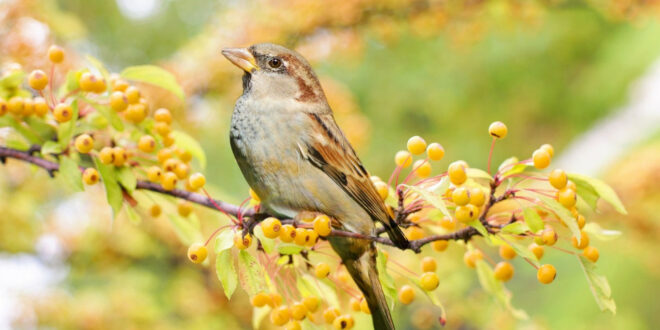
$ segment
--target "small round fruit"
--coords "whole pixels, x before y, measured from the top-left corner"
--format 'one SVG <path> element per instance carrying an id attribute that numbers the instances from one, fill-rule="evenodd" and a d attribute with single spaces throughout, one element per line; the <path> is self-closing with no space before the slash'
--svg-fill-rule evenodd
<path id="1" fill-rule="evenodd" d="M 270 318 L 270 319 L 273 324 L 277 326 L 281 326 L 285 325 L 289 321 L 291 317 L 291 313 L 288 307 L 284 306 L 279 306 L 271 311 Z"/>
<path id="2" fill-rule="evenodd" d="M 125 95 L 129 104 L 135 104 L 139 102 L 140 98 L 140 90 L 133 86 L 129 86 L 124 92 Z"/>
<path id="3" fill-rule="evenodd" d="M 25 98 L 24 101 L 24 105 L 22 115 L 26 117 L 32 115 L 34 112 L 34 103 L 32 99 L 30 98 Z"/>
<path id="4" fill-rule="evenodd" d="M 382 200 L 384 200 L 388 197 L 389 193 L 389 187 L 386 183 L 382 182 L 375 182 L 374 185 L 376 189 Z"/>
<path id="5" fill-rule="evenodd" d="M 297 320 L 299 321 L 304 319 L 306 317 L 307 313 L 307 309 L 304 303 L 302 302 L 297 302 L 293 304 L 292 303 L 290 310 L 292 319 Z"/>
<path id="6" fill-rule="evenodd" d="M 170 125 L 164 122 L 156 122 L 154 125 L 154 129 L 159 135 L 164 136 L 168 135 L 171 131 L 171 129 Z"/>
<path id="7" fill-rule="evenodd" d="M 421 262 L 422 270 L 424 272 L 435 272 L 437 267 L 437 264 L 434 258 L 428 256 L 423 258 Z"/>
<path id="8" fill-rule="evenodd" d="M 557 192 L 556 197 L 557 201 L 565 207 L 568 208 L 574 207 L 577 201 L 577 197 L 575 191 L 570 189 L 567 187 L 566 187 L 558 191 Z"/>
<path id="9" fill-rule="evenodd" d="M 313 228 L 316 233 L 320 236 L 324 237 L 329 235 L 330 234 L 332 230 L 331 225 L 331 221 L 329 217 L 325 215 L 319 215 L 314 219 L 313 224 Z"/>
<path id="10" fill-rule="evenodd" d="M 90 135 L 86 134 L 81 134 L 76 138 L 74 143 L 76 148 L 78 152 L 85 154 L 89 153 L 94 147 L 94 141 L 92 137 Z"/>
<path id="11" fill-rule="evenodd" d="M 143 152 L 150 153 L 154 151 L 156 147 L 156 143 L 155 139 L 151 136 L 149 135 L 145 135 L 141 136 L 138 142 L 138 148 Z"/>
<path id="12" fill-rule="evenodd" d="M 540 267 L 539 268 L 537 272 L 537 278 L 540 283 L 544 284 L 548 284 L 552 282 L 553 282 L 556 277 L 556 270 L 554 266 L 550 264 L 545 264 Z"/>
<path id="13" fill-rule="evenodd" d="M 264 234 L 267 238 L 269 238 L 273 239 L 279 237 L 280 231 L 282 227 L 281 223 L 278 219 L 273 217 L 268 217 L 270 218 L 267 218 L 261 222 L 261 227 Z"/>
<path id="14" fill-rule="evenodd" d="M 455 211 L 455 216 L 457 220 L 463 223 L 465 223 L 469 222 L 478 218 L 479 214 L 479 209 L 475 206 L 471 204 L 470 204 L 462 206 L 458 206 Z"/>
<path id="15" fill-rule="evenodd" d="M 23 112 L 25 103 L 23 98 L 18 96 L 14 96 L 9 99 L 7 103 L 7 108 L 8 112 L 13 113 L 11 114 L 19 115 Z"/>
<path id="16" fill-rule="evenodd" d="M 431 143 L 427 148 L 426 153 L 427 151 L 427 155 L 430 160 L 437 161 L 441 160 L 444 156 L 445 152 L 444 148 L 438 143 Z"/>
<path id="17" fill-rule="evenodd" d="M 445 251 L 447 248 L 449 244 L 449 241 L 445 240 L 437 240 L 432 243 L 432 247 L 435 251 L 440 252 Z"/>
<path id="18" fill-rule="evenodd" d="M 302 328 L 300 324 L 300 322 L 296 321 L 289 321 L 286 326 L 286 330 L 301 330 Z"/>
<path id="19" fill-rule="evenodd" d="M 159 150 L 157 153 L 157 158 L 159 163 L 164 163 L 173 156 L 173 153 L 171 149 L 166 148 Z"/>
<path id="20" fill-rule="evenodd" d="M 29 76 L 28 81 L 28 83 L 32 89 L 39 91 L 42 90 L 48 85 L 49 79 L 48 77 L 43 71 L 39 70 L 33 70 Z"/>
<path id="21" fill-rule="evenodd" d="M 329 307 L 323 311 L 323 317 L 326 323 L 331 324 L 336 318 L 340 316 L 340 311 L 335 307 Z"/>
<path id="22" fill-rule="evenodd" d="M 316 243 L 318 239 L 319 235 L 312 229 L 307 229 L 306 231 L 308 236 L 307 241 L 305 245 L 309 247 L 313 247 Z"/>
<path id="23" fill-rule="evenodd" d="M 134 123 L 139 123 L 146 118 L 147 114 L 147 112 L 146 107 L 142 104 L 137 103 L 135 104 L 129 104 L 125 112 L 125 118 L 130 121 Z"/>
<path id="24" fill-rule="evenodd" d="M 330 271 L 330 267 L 326 263 L 320 262 L 315 267 L 315 274 L 317 278 L 321 279 L 325 278 L 329 275 Z"/>
<path id="25" fill-rule="evenodd" d="M 320 304 L 320 300 L 318 297 L 312 296 L 308 296 L 304 298 L 303 299 L 303 303 L 309 312 L 312 313 L 316 312 Z"/>
<path id="26" fill-rule="evenodd" d="M 95 85 L 98 78 L 90 72 L 83 72 L 78 81 L 80 89 L 83 91 L 87 92 L 91 92 L 95 90 Z"/>
<path id="27" fill-rule="evenodd" d="M 552 145 L 548 144 L 543 144 L 539 149 L 545 150 L 549 155 L 551 158 L 554 157 L 554 149 Z"/>
<path id="28" fill-rule="evenodd" d="M 178 163 L 174 169 L 174 171 L 178 178 L 182 180 L 188 177 L 189 170 L 189 166 L 186 164 L 182 163 Z"/>
<path id="29" fill-rule="evenodd" d="M 345 329 L 350 329 L 353 327 L 354 323 L 353 317 L 349 314 L 345 314 L 347 315 L 341 315 L 336 318 L 333 322 L 333 327 L 338 330 Z"/>
<path id="30" fill-rule="evenodd" d="M 476 268 L 476 265 L 477 261 L 483 259 L 483 255 L 481 251 L 479 250 L 468 250 L 464 255 L 464 263 L 470 268 Z"/>
<path id="31" fill-rule="evenodd" d="M 405 168 L 411 165 L 412 163 L 412 155 L 407 151 L 401 150 L 396 153 L 395 158 L 395 164 L 399 167 Z"/>
<path id="32" fill-rule="evenodd" d="M 410 304 L 414 299 L 415 297 L 415 292 L 413 288 L 409 285 L 403 285 L 399 290 L 398 294 L 398 298 L 400 302 L 406 305 Z"/>
<path id="33" fill-rule="evenodd" d="M 169 110 L 164 108 L 161 108 L 155 111 L 153 116 L 155 121 L 164 123 L 169 124 L 172 122 L 172 118 L 171 114 Z"/>
<path id="34" fill-rule="evenodd" d="M 47 103 L 44 98 L 40 97 L 36 97 L 33 101 L 34 105 L 34 114 L 40 117 L 43 117 L 48 113 L 49 109 L 49 107 Z M 2 111 L 0 111 L 0 115 L 2 115 Z M 1 103 L 0 106 L 1 108 Z"/>
<path id="35" fill-rule="evenodd" d="M 171 172 L 167 171 L 169 172 L 164 172 L 161 177 L 161 185 L 164 189 L 169 191 L 174 189 L 176 185 L 178 177 L 177 176 L 174 172 Z"/>
<path id="36" fill-rule="evenodd" d="M 261 292 L 256 294 L 256 295 L 252 297 L 251 302 L 252 306 L 257 307 L 262 307 L 267 305 L 271 303 L 271 295 L 263 292 Z"/>
<path id="37" fill-rule="evenodd" d="M 87 168 L 83 171 L 82 178 L 83 178 L 83 182 L 88 185 L 92 185 L 96 184 L 99 180 L 100 176 L 97 170 L 93 168 Z"/>
<path id="38" fill-rule="evenodd" d="M 551 228 L 548 228 L 542 231 L 541 235 L 542 239 L 545 245 L 551 246 L 555 244 L 557 240 L 558 237 L 556 232 Z"/>
<path id="39" fill-rule="evenodd" d="M 130 85 L 125 81 L 121 79 L 112 79 L 111 82 L 112 91 L 117 91 L 124 92 Z"/>
<path id="40" fill-rule="evenodd" d="M 452 193 L 452 201 L 457 205 L 461 206 L 465 205 L 469 203 L 471 199 L 471 195 L 469 190 L 467 189 L 469 188 L 461 187 L 457 187 Z"/>
<path id="41" fill-rule="evenodd" d="M 124 165 L 124 164 L 128 159 L 128 155 L 125 149 L 121 147 L 115 147 L 113 148 L 114 158 L 113 165 L 118 167 Z"/>
<path id="42" fill-rule="evenodd" d="M 592 246 L 589 246 L 585 248 L 583 252 L 583 255 L 592 262 L 596 262 L 599 258 L 599 253 L 598 249 Z"/>
<path id="43" fill-rule="evenodd" d="M 102 148 L 98 155 L 101 162 L 102 163 L 108 165 L 108 164 L 112 164 L 114 161 L 115 155 L 112 147 L 105 147 L 103 148 Z"/>
<path id="44" fill-rule="evenodd" d="M 357 299 L 359 298 L 350 298 L 350 300 L 349 302 L 351 310 L 356 312 L 360 311 L 360 299 L 364 299 L 363 298 Z"/>
<path id="45" fill-rule="evenodd" d="M 430 163 L 426 160 L 424 160 L 420 159 L 414 163 L 413 168 L 416 175 L 420 178 L 426 178 L 430 176 L 431 174 L 432 168 Z"/>
<path id="46" fill-rule="evenodd" d="M 150 211 L 150 215 L 155 218 L 159 216 L 162 212 L 162 208 L 157 204 L 155 204 L 151 206 Z"/>
<path id="47" fill-rule="evenodd" d="M 206 246 L 200 243 L 194 243 L 189 247 L 188 252 L 188 257 L 192 262 L 197 264 L 201 263 L 206 259 L 208 252 Z"/>
<path id="48" fill-rule="evenodd" d="M 444 216 L 439 222 L 440 226 L 447 230 L 454 230 L 456 226 L 456 220 L 453 218 L 448 216 Z"/>
<path id="49" fill-rule="evenodd" d="M 427 147 L 426 141 L 422 138 L 418 136 L 414 136 L 409 139 L 407 143 L 407 147 L 408 151 L 414 155 L 419 155 L 425 152 L 425 151 Z"/>
<path id="50" fill-rule="evenodd" d="M 528 249 L 536 256 L 537 260 L 541 260 L 541 259 L 544 255 L 544 250 L 543 246 L 541 246 L 535 243 L 533 243 L 529 245 Z"/>
<path id="51" fill-rule="evenodd" d="M 281 241 L 287 243 L 291 243 L 295 239 L 296 233 L 296 228 L 291 225 L 285 224 L 287 225 L 283 225 L 281 230 L 280 231 L 280 235 L 279 237 Z"/>
<path id="52" fill-rule="evenodd" d="M 415 240 L 422 239 L 425 235 L 425 234 L 424 230 L 417 226 L 412 226 L 408 228 L 407 228 L 405 232 L 407 239 L 413 241 L 411 240 Z"/>
<path id="53" fill-rule="evenodd" d="M 517 254 L 515 250 L 508 244 L 501 244 L 499 248 L 499 253 L 502 258 L 506 260 L 510 260 L 516 257 Z"/>
<path id="54" fill-rule="evenodd" d="M 360 309 L 363 313 L 367 314 L 371 314 L 371 311 L 366 300 L 367 299 L 362 299 L 360 303 Z"/>
<path id="55" fill-rule="evenodd" d="M 239 231 L 235 233 L 234 238 L 234 245 L 240 250 L 244 250 L 250 247 L 252 240 L 250 233 L 243 235 L 243 231 Z"/>
<path id="56" fill-rule="evenodd" d="M 575 192 L 577 188 L 576 184 L 572 181 L 570 180 L 568 180 L 566 187 L 566 188 L 571 190 Z"/>
<path id="57" fill-rule="evenodd" d="M 420 280 L 420 285 L 424 290 L 429 291 L 435 290 L 438 286 L 439 284 L 439 280 L 437 275 L 433 272 L 426 272 L 421 275 Z"/>
<path id="58" fill-rule="evenodd" d="M 581 235 L 579 244 L 576 236 L 572 237 L 572 244 L 575 248 L 580 249 L 585 249 L 588 245 L 589 247 L 589 238 L 588 234 L 584 231 L 580 231 Z"/>
<path id="59" fill-rule="evenodd" d="M 303 246 L 307 244 L 310 239 L 309 234 L 305 228 L 298 227 L 295 231 L 294 243 L 298 245 Z"/>
<path id="60" fill-rule="evenodd" d="M 192 159 L 192 154 L 188 150 L 181 148 L 177 148 L 176 152 L 179 159 L 184 162 L 186 163 L 191 161 Z"/>
<path id="61" fill-rule="evenodd" d="M 482 188 L 475 187 L 470 189 L 470 199 L 469 203 L 478 207 L 484 206 L 485 202 L 486 196 Z"/>
<path id="62" fill-rule="evenodd" d="M 534 151 L 532 156 L 534 167 L 538 169 L 543 169 L 549 166 L 550 164 L 551 158 L 548 152 L 544 150 L 540 149 L 536 149 L 538 150 Z"/>
<path id="63" fill-rule="evenodd" d="M 494 270 L 494 274 L 496 279 L 503 282 L 507 282 L 508 281 L 513 277 L 514 273 L 514 268 L 509 262 L 503 261 L 497 264 Z"/>
<path id="64" fill-rule="evenodd" d="M 189 216 L 193 210 L 192 203 L 185 201 L 179 201 L 177 204 L 177 211 L 180 216 L 185 217 Z"/>
<path id="65" fill-rule="evenodd" d="M 110 99 L 110 105 L 113 110 L 117 112 L 122 112 L 127 109 L 128 105 L 128 100 L 122 91 L 116 91 L 111 94 Z"/>
<path id="66" fill-rule="evenodd" d="M 205 186 L 206 180 L 204 175 L 200 173 L 194 173 L 189 177 L 188 181 L 191 188 L 195 191 Z"/>
<path id="67" fill-rule="evenodd" d="M 54 117 L 57 122 L 62 123 L 66 122 L 72 119 L 73 115 L 73 110 L 70 105 L 62 103 L 61 103 L 57 105 L 56 105 L 53 111 L 53 113 Z"/>
<path id="68" fill-rule="evenodd" d="M 499 121 L 494 121 L 496 122 L 491 123 L 488 130 L 490 135 L 495 138 L 500 139 L 505 138 L 508 132 L 508 130 L 507 126 L 503 123 Z"/>
<path id="69" fill-rule="evenodd" d="M 147 177 L 149 181 L 154 182 L 160 182 L 163 174 L 163 172 L 161 168 L 157 166 L 152 166 L 147 169 Z"/>
<path id="70" fill-rule="evenodd" d="M 463 184 L 467 180 L 467 176 L 465 162 L 457 161 L 450 164 L 448 168 L 448 175 L 451 182 L 452 183 L 457 186 Z"/>
<path id="71" fill-rule="evenodd" d="M 580 229 L 581 229 L 585 226 L 586 222 L 586 220 L 584 216 L 580 214 L 579 213 L 576 219 L 577 224 Z"/>
<path id="72" fill-rule="evenodd" d="M 48 52 L 48 56 L 49 60 L 53 63 L 61 63 L 64 59 L 65 54 L 63 49 L 61 47 L 54 45 L 53 45 L 49 48 Z"/>
<path id="73" fill-rule="evenodd" d="M 567 184 L 568 180 L 566 173 L 563 170 L 559 169 L 555 169 L 550 173 L 548 178 L 551 185 L 555 188 L 559 190 L 564 188 Z"/>

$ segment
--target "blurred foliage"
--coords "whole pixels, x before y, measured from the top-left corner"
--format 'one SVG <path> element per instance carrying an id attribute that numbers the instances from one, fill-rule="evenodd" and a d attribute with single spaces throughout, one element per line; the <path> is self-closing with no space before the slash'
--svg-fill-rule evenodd
<path id="1" fill-rule="evenodd" d="M 660 55 L 658 9 L 656 2 L 618 1 L 491 2 L 429 1 L 230 1 L 221 4 L 212 0 L 155 1 L 159 8 L 144 18 L 127 17 L 114 0 L 12 0 L 0 2 L 0 65 L 16 62 L 29 68 L 45 66 L 44 49 L 56 39 L 83 53 L 91 53 L 115 67 L 158 61 L 175 72 L 189 95 L 188 108 L 177 113 L 187 132 L 194 132 L 209 156 L 208 178 L 215 187 L 214 196 L 236 202 L 244 198 L 248 190 L 228 148 L 227 127 L 234 101 L 240 93 L 240 75 L 219 53 L 220 48 L 269 41 L 295 47 L 313 62 L 340 121 L 371 172 L 382 176 L 392 168 L 392 156 L 413 133 L 442 142 L 452 159 L 461 158 L 482 167 L 489 146 L 483 139 L 488 122 L 499 119 L 509 124 L 509 136 L 498 147 L 495 161 L 508 154 L 528 155 L 541 143 L 551 141 L 560 153 L 562 146 L 627 99 L 629 85 Z M 133 225 L 124 216 L 111 224 L 104 200 L 91 194 L 69 196 L 42 171 L 10 163 L 0 168 L 0 252 L 32 252 L 40 233 L 57 232 L 67 252 L 66 266 L 71 270 L 65 284 L 34 305 L 41 326 L 60 328 L 250 328 L 250 311 L 246 297 L 239 294 L 228 304 L 213 271 L 188 264 L 184 249 L 163 216 Z M 439 293 L 448 309 L 448 328 L 647 328 L 660 322 L 653 305 L 660 273 L 654 251 L 658 249 L 660 193 L 657 188 L 659 144 L 654 141 L 633 151 L 605 176 L 622 197 L 631 214 L 626 218 L 606 212 L 607 226 L 624 231 L 625 238 L 602 244 L 602 272 L 608 275 L 620 309 L 617 317 L 598 312 L 573 260 L 549 259 L 564 271 L 552 287 L 538 287 L 532 272 L 519 272 L 510 287 L 516 294 L 513 303 L 526 309 L 533 318 L 521 325 L 479 289 L 473 272 L 461 264 L 462 249 L 452 247 L 437 259 L 442 265 Z M 421 329 L 434 324 L 433 315 L 421 301 L 396 312 L 396 317 Z M 196 209 L 206 234 L 214 228 L 218 215 Z M 71 212 L 70 203 L 81 198 L 92 208 L 86 212 Z M 525 266 L 522 260 L 514 261 L 517 270 Z"/>

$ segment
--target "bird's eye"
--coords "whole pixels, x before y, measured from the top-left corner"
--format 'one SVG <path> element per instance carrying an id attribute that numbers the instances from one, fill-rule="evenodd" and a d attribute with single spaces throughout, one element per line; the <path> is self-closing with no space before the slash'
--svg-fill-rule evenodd
<path id="1" fill-rule="evenodd" d="M 282 64 L 282 61 L 278 58 L 273 58 L 269 60 L 268 63 L 271 68 L 275 69 L 279 68 Z"/>

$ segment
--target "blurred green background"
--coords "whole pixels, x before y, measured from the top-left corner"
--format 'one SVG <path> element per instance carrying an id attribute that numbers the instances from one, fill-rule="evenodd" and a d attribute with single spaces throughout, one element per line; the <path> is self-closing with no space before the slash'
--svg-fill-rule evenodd
<path id="1" fill-rule="evenodd" d="M 451 160 L 464 159 L 474 166 L 485 168 L 490 141 L 485 129 L 495 119 L 507 123 L 510 135 L 496 146 L 495 164 L 513 155 L 526 159 L 541 143 L 553 143 L 558 154 L 584 140 L 583 134 L 597 130 L 599 122 L 622 111 L 644 95 L 633 91 L 640 78 L 649 74 L 660 55 L 660 28 L 657 5 L 632 1 L 534 1 L 450 2 L 390 0 L 299 1 L 123 0 L 9 0 L 0 2 L 0 63 L 18 62 L 28 69 L 43 62 L 41 49 L 56 41 L 79 54 L 91 53 L 116 71 L 130 65 L 156 63 L 174 72 L 188 94 L 186 103 L 171 106 L 183 128 L 201 142 L 209 158 L 206 174 L 217 197 L 240 203 L 248 189 L 232 157 L 228 142 L 228 123 L 235 99 L 240 95 L 240 74 L 219 55 L 220 48 L 269 41 L 295 48 L 309 58 L 319 74 L 338 119 L 371 173 L 386 178 L 394 167 L 392 157 L 412 134 L 443 144 L 448 155 L 433 168 L 439 174 Z M 250 328 L 250 309 L 244 293 L 227 302 L 212 269 L 191 266 L 185 258 L 186 247 L 180 244 L 166 222 L 146 220 L 135 226 L 122 217 L 111 225 L 101 193 L 67 195 L 42 172 L 28 173 L 19 166 L 0 167 L 0 246 L 2 286 L 10 300 L 0 301 L 0 324 L 64 328 Z M 539 286 L 532 268 L 516 259 L 516 277 L 509 283 L 514 305 L 527 311 L 531 320 L 517 321 L 480 289 L 475 274 L 462 265 L 462 250 L 455 248 L 438 257 L 445 279 L 440 289 L 448 312 L 448 328 L 646 329 L 660 323 L 654 298 L 659 295 L 660 269 L 657 256 L 660 215 L 660 174 L 660 123 L 656 122 L 639 132 L 634 120 L 644 121 L 646 117 L 634 117 L 602 135 L 601 139 L 632 141 L 612 158 L 600 159 L 596 144 L 591 150 L 597 171 L 587 174 L 600 176 L 614 186 L 631 214 L 623 217 L 606 210 L 592 216 L 608 228 L 622 230 L 623 236 L 614 241 L 593 243 L 601 250 L 600 270 L 609 279 L 618 308 L 617 316 L 599 312 L 577 262 L 564 254 L 547 256 L 561 271 L 553 286 Z M 38 285 L 20 278 L 23 256 L 35 256 L 54 278 Z M 413 318 L 424 319 L 427 306 L 421 303 L 395 311 L 403 327 L 435 326 L 436 322 L 413 322 Z M 218 215 L 202 210 L 195 210 L 201 219 L 216 219 Z M 568 169 L 581 167 L 569 157 L 560 158 Z M 646 106 L 660 113 L 660 100 Z M 660 78 L 655 74 L 656 90 L 660 87 Z"/>

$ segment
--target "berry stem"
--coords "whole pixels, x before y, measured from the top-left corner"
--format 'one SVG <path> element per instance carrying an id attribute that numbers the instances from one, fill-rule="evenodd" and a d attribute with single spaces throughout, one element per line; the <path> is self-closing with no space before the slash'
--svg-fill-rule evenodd
<path id="1" fill-rule="evenodd" d="M 491 145 L 489 152 L 488 163 L 487 167 L 487 171 L 490 175 L 491 173 L 491 168 L 492 156 L 494 148 L 497 138 L 493 137 Z"/>
<path id="2" fill-rule="evenodd" d="M 56 101 L 54 97 L 53 86 L 55 78 L 55 64 L 51 64 L 50 76 L 49 83 L 49 90 L 51 101 L 54 107 L 56 105 Z"/>

